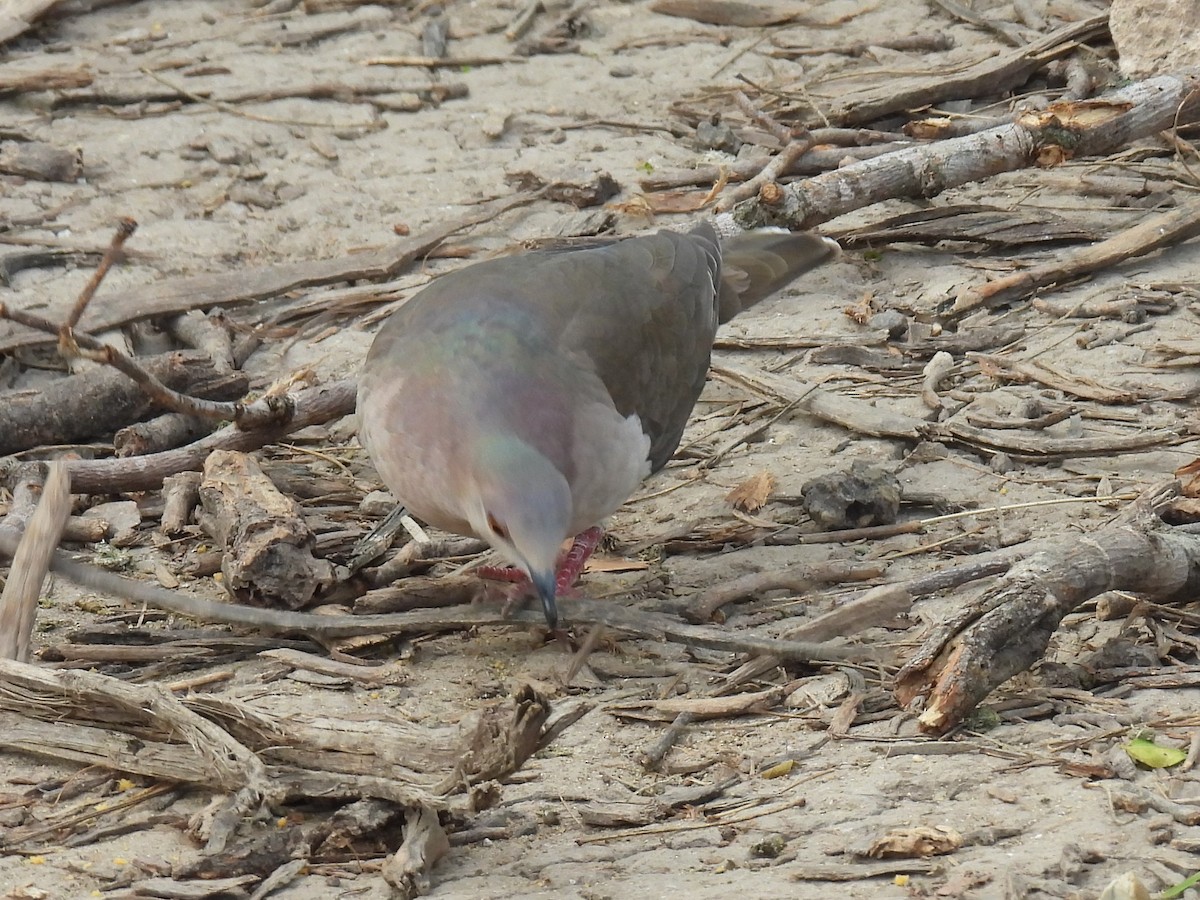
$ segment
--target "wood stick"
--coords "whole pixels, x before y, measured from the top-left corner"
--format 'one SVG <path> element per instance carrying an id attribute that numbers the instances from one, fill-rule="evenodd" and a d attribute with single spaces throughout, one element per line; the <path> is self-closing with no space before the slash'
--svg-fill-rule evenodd
<path id="1" fill-rule="evenodd" d="M 925 732 L 941 734 L 954 727 L 992 690 L 1041 658 L 1060 621 L 1081 603 L 1109 590 L 1130 590 L 1154 598 L 1172 597 L 1192 586 L 1200 569 L 1200 543 L 1195 535 L 1167 526 L 1157 514 L 1180 493 L 1179 483 L 1172 481 L 1149 488 L 1111 524 L 1086 536 L 1072 535 L 1043 543 L 1038 551 L 1010 569 L 997 587 L 938 627 L 912 656 L 897 676 L 896 695 L 903 707 L 922 696 L 926 702 L 918 726 Z"/>
<path id="2" fill-rule="evenodd" d="M 960 318 L 980 308 L 989 308 L 1029 297 L 1041 288 L 1066 284 L 1129 259 L 1139 257 L 1200 235 L 1200 200 L 1192 200 L 1176 207 L 1147 217 L 1137 224 L 1104 241 L 1071 251 L 1057 254 L 1052 262 L 1026 269 L 959 292 L 949 313 L 951 318 Z"/>
<path id="3" fill-rule="evenodd" d="M 86 87 L 93 82 L 93 74 L 85 68 L 55 68 L 35 70 L 21 69 L 14 71 L 15 67 L 6 67 L 0 70 L 0 95 L 39 91 L 59 90 Z M 3 28 L 3 13 L 0 13 L 0 32 Z"/>
<path id="4" fill-rule="evenodd" d="M 913 34 L 890 39 L 823 46 L 807 46 L 776 44 L 776 46 L 759 52 L 772 57 L 790 59 L 813 55 L 833 54 L 855 57 L 864 56 L 877 47 L 901 51 L 917 51 L 925 53 L 933 53 L 951 49 L 954 45 L 953 39 L 945 31 Z"/>
<path id="5" fill-rule="evenodd" d="M 1003 54 L 990 54 L 979 62 L 958 73 L 939 72 L 897 83 L 895 79 L 887 79 L 881 84 L 840 96 L 827 112 L 830 121 L 844 125 L 855 125 L 873 121 L 893 113 L 920 108 L 948 100 L 991 96 L 1020 86 L 1036 71 L 1051 61 L 1073 53 L 1081 43 L 1106 33 L 1109 15 L 1105 13 L 1069 24 L 1029 44 Z"/>
<path id="6" fill-rule="evenodd" d="M 774 590 L 785 590 L 794 594 L 806 593 L 823 584 L 863 581 L 882 577 L 886 570 L 882 565 L 856 565 L 839 562 L 826 562 L 817 564 L 795 563 L 782 568 L 746 574 L 712 586 L 703 591 L 686 606 L 685 615 L 691 621 L 699 623 L 711 621 L 722 606 Z"/>
<path id="7" fill-rule="evenodd" d="M 362 61 L 362 65 L 373 66 L 443 68 L 476 67 L 512 63 L 527 63 L 527 58 L 519 56 L 494 56 L 474 55 L 457 57 L 405 56 L 372 57 Z"/>
<path id="8" fill-rule="evenodd" d="M 833 144 L 833 147 L 816 146 L 792 161 L 779 175 L 812 175 L 838 168 L 846 159 L 862 160 L 880 156 L 913 146 L 915 142 L 907 139 L 902 135 L 891 135 L 892 140 L 876 141 L 863 145 L 822 139 L 821 132 L 830 131 L 851 134 L 857 129 L 819 129 L 811 133 L 816 144 Z M 745 181 L 760 172 L 774 157 L 761 157 L 734 161 L 729 165 L 696 166 L 692 168 L 657 172 L 639 180 L 640 187 L 648 192 L 715 183 L 724 177 L 730 182 Z M 881 135 L 887 134 L 882 132 L 870 132 Z"/>
<path id="9" fill-rule="evenodd" d="M 155 407 L 154 395 L 148 395 L 139 385 L 120 372 L 102 370 L 59 379 L 36 393 L 24 391 L 0 392 L 0 455 L 20 452 L 37 447 L 89 440 L 110 433 L 140 418 Z M 231 397 L 243 395 L 248 386 L 248 377 L 240 372 L 221 374 L 216 372 L 207 357 L 195 351 L 175 351 L 144 358 L 137 367 L 145 376 L 173 393 L 174 388 L 186 389 L 199 396 Z"/>
<path id="10" fill-rule="evenodd" d="M 908 197 L 933 197 L 950 188 L 1035 164 L 1050 165 L 1065 159 L 1106 154 L 1139 138 L 1194 121 L 1200 108 L 1200 74 L 1162 76 L 1139 82 L 1093 101 L 1052 105 L 1048 109 L 1027 114 L 1012 123 L 971 135 L 901 150 L 850 165 L 786 187 L 772 206 L 753 198 L 737 206 L 732 215 L 745 228 L 771 225 L 803 230 L 874 203 Z"/>
<path id="11" fill-rule="evenodd" d="M 31 636 L 36 617 L 36 604 L 61 532 L 71 507 L 67 472 L 61 463 L 52 463 L 40 499 L 13 557 L 13 562 L 0 599 L 0 658 L 24 662 L 28 659 Z"/>
<path id="12" fill-rule="evenodd" d="M 229 425 L 185 447 L 139 457 L 69 461 L 72 489 L 75 493 L 111 493 L 123 491 L 157 489 L 166 476 L 200 468 L 208 454 L 215 449 L 252 451 L 280 439 L 292 431 L 315 424 L 322 424 L 353 412 L 355 407 L 356 385 L 355 380 L 344 380 L 298 392 L 290 400 L 292 415 L 287 421 L 244 431 L 237 424 Z"/>

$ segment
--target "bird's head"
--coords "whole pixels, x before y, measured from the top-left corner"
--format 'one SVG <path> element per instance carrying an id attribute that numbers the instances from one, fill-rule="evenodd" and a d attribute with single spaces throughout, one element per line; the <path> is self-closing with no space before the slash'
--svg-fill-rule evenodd
<path id="1" fill-rule="evenodd" d="M 475 495 L 469 509 L 469 519 L 476 533 L 527 573 L 542 603 L 547 622 L 552 630 L 557 627 L 556 586 L 558 552 L 565 539 L 570 536 L 572 501 L 569 485 L 560 470 L 537 449 L 519 438 L 501 436 L 486 439 L 479 449 L 474 478 Z"/>

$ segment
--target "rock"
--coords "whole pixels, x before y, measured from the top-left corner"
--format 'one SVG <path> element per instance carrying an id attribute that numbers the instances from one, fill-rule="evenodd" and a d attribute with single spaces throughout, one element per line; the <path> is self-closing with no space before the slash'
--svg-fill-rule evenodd
<path id="1" fill-rule="evenodd" d="M 702 120 L 697 124 L 695 143 L 699 149 L 715 149 L 736 156 L 744 144 L 736 135 L 728 124 L 721 122 L 714 122 L 707 120 Z"/>
<path id="2" fill-rule="evenodd" d="M 899 512 L 901 497 L 900 485 L 895 475 L 878 466 L 856 459 L 849 472 L 831 473 L 809 481 L 802 488 L 802 502 L 805 510 L 821 530 L 835 530 L 891 524 L 896 521 Z"/>
<path id="3" fill-rule="evenodd" d="M 1194 66 L 1200 57 L 1200 5 L 1191 0 L 1113 0 L 1110 12 L 1110 31 L 1118 51 L 1121 72 L 1128 77 L 1141 78 L 1157 74 L 1163 74 Z"/>
<path id="4" fill-rule="evenodd" d="M 895 310 L 887 310 L 874 314 L 868 321 L 868 328 L 886 330 L 890 339 L 898 339 L 904 336 L 909 330 L 909 321 L 903 314 Z"/>

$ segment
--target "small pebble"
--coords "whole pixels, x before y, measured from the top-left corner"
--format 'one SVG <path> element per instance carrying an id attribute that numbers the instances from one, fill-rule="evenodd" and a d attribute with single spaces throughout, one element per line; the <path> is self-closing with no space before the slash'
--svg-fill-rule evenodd
<path id="1" fill-rule="evenodd" d="M 875 329 L 882 329 L 887 331 L 889 338 L 899 338 L 905 335 L 909 328 L 909 321 L 903 314 L 894 310 L 886 310 L 871 316 L 868 322 L 868 327 Z"/>
<path id="2" fill-rule="evenodd" d="M 741 150 L 743 143 L 736 135 L 728 124 L 721 122 L 714 122 L 703 120 L 697 124 L 695 143 L 699 149 L 712 149 L 735 155 Z"/>
<path id="3" fill-rule="evenodd" d="M 1007 454 L 1002 452 L 998 452 L 993 455 L 989 461 L 990 468 L 996 473 L 1003 474 L 1010 472 L 1013 468 L 1014 464 L 1012 458 Z"/>
<path id="4" fill-rule="evenodd" d="M 777 858 L 783 851 L 786 846 L 786 841 L 782 834 L 772 834 L 751 846 L 750 851 L 751 855 L 758 858 L 771 859 Z"/>
<path id="5" fill-rule="evenodd" d="M 1045 409 L 1038 398 L 1032 397 L 1023 400 L 1019 405 L 1017 411 L 1018 416 L 1029 419 L 1038 418 L 1045 414 Z"/>

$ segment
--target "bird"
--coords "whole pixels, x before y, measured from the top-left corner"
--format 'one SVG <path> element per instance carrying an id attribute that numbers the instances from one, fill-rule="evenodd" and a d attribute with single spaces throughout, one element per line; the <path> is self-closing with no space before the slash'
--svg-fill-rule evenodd
<path id="1" fill-rule="evenodd" d="M 840 252 L 836 242 L 813 233 L 763 227 L 721 238 L 714 222 L 704 221 L 687 231 L 664 230 L 637 236 L 598 240 L 580 247 L 538 249 L 480 261 L 436 278 L 392 313 L 374 337 L 360 372 L 357 400 L 360 440 L 384 483 L 412 515 L 441 530 L 482 538 L 529 578 L 552 633 L 558 628 L 557 595 L 574 581 L 578 568 L 565 584 L 559 576 L 559 550 L 567 539 L 595 529 L 673 456 L 705 382 L 717 326 Z"/>

